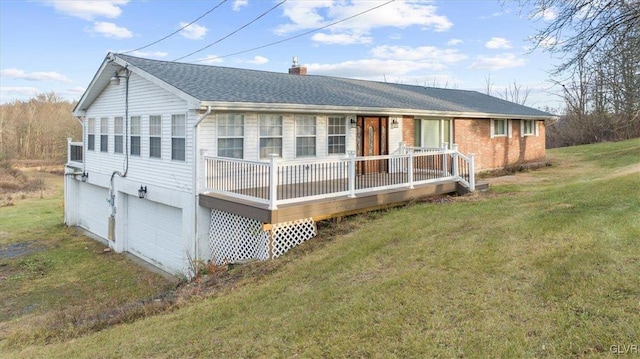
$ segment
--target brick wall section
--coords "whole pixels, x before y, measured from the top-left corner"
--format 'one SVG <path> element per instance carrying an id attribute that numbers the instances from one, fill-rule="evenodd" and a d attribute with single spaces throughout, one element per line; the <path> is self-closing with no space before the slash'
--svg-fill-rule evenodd
<path id="1" fill-rule="evenodd" d="M 406 146 L 410 147 L 414 146 L 414 117 L 412 116 L 403 116 L 402 121 L 402 134 L 403 142 L 405 142 Z"/>
<path id="2" fill-rule="evenodd" d="M 527 136 L 521 137 L 520 133 L 523 120 L 511 120 L 512 137 L 497 137 L 491 138 L 491 121 L 487 119 L 474 120 L 470 119 L 454 119 L 454 142 L 458 144 L 459 151 L 464 154 L 475 153 L 475 172 L 525 164 L 541 163 L 545 161 L 545 130 L 544 121 L 538 121 L 538 136 Z"/>

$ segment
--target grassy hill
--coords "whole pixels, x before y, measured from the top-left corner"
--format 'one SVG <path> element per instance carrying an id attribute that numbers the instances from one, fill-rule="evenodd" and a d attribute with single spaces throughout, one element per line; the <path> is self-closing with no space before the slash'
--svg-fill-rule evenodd
<path id="1" fill-rule="evenodd" d="M 550 167 L 496 179 L 489 193 L 414 204 L 407 207 L 354 217 L 337 225 L 325 225 L 320 239 L 314 239 L 278 260 L 229 268 L 224 274 L 236 278 L 206 295 L 195 297 L 175 310 L 118 325 L 68 341 L 54 341 L 47 345 L 0 345 L 5 357 L 89 358 L 102 357 L 516 357 L 577 357 L 606 356 L 640 342 L 640 140 L 549 150 Z"/>

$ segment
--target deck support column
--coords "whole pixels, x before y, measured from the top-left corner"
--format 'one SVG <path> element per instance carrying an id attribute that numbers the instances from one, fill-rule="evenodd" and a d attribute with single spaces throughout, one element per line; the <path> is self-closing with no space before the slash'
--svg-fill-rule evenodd
<path id="1" fill-rule="evenodd" d="M 443 150 L 442 159 L 442 175 L 443 177 L 447 177 L 447 162 L 446 151 L 448 150 L 448 146 L 447 143 L 442 143 L 442 152 Z"/>
<path id="2" fill-rule="evenodd" d="M 356 173 L 355 169 L 356 165 L 355 160 L 355 151 L 348 151 L 349 162 L 348 163 L 348 187 L 349 193 L 348 197 L 353 198 L 355 198 L 355 179 Z"/>
<path id="3" fill-rule="evenodd" d="M 414 162 L 413 158 L 414 152 L 413 150 L 409 150 L 407 154 L 407 161 L 408 161 L 407 165 L 407 169 L 408 185 L 410 189 L 414 189 Z"/>
<path id="4" fill-rule="evenodd" d="M 457 177 L 459 176 L 458 163 L 458 145 L 456 144 L 452 144 L 451 147 L 452 151 L 455 151 L 452 155 L 452 162 L 453 160 L 452 167 L 452 176 Z"/>
<path id="5" fill-rule="evenodd" d="M 475 190 L 475 171 L 474 158 L 475 154 L 471 153 L 467 156 L 469 156 L 469 190 L 472 192 L 476 191 Z"/>
<path id="6" fill-rule="evenodd" d="M 269 209 L 273 210 L 277 209 L 277 198 L 278 176 L 277 165 L 276 160 L 279 154 L 270 154 L 269 179 Z"/>

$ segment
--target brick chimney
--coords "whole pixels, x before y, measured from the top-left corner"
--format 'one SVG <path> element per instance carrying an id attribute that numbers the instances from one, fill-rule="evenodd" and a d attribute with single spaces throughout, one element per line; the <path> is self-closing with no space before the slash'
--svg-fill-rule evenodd
<path id="1" fill-rule="evenodd" d="M 292 63 L 293 61 L 291 68 L 289 68 L 289 74 L 300 75 L 307 75 L 307 68 L 299 65 L 297 56 L 293 56 Z"/>

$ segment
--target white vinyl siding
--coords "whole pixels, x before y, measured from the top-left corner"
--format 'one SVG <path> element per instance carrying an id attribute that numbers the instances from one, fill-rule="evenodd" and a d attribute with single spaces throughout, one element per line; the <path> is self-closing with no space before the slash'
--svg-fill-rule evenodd
<path id="1" fill-rule="evenodd" d="M 130 122 L 130 154 L 133 156 L 140 156 L 141 154 L 141 116 L 132 116 Z"/>
<path id="2" fill-rule="evenodd" d="M 295 115 L 295 135 L 296 157 L 309 157 L 316 156 L 316 117 L 312 116 Z"/>
<path id="3" fill-rule="evenodd" d="M 114 152 L 117 153 L 123 153 L 123 131 L 123 117 L 115 117 L 114 122 Z"/>
<path id="4" fill-rule="evenodd" d="M 89 118 L 87 124 L 87 150 L 90 151 L 94 151 L 95 149 L 95 118 Z"/>
<path id="5" fill-rule="evenodd" d="M 268 158 L 270 154 L 275 154 L 282 158 L 283 117 L 280 115 L 259 114 L 259 137 L 260 159 Z"/>
<path id="6" fill-rule="evenodd" d="M 237 114 L 217 114 L 216 119 L 218 136 L 217 145 L 217 154 L 221 157 L 237 158 L 241 159 L 244 158 L 244 116 Z"/>
<path id="7" fill-rule="evenodd" d="M 162 116 L 158 115 L 149 116 L 149 157 L 154 158 L 161 158 L 162 152 Z"/>
<path id="8" fill-rule="evenodd" d="M 109 119 L 104 117 L 100 119 L 100 152 L 108 152 L 108 137 Z"/>
<path id="9" fill-rule="evenodd" d="M 177 160 L 184 161 L 186 152 L 186 122 L 185 115 L 172 115 L 171 122 L 171 160 Z"/>
<path id="10" fill-rule="evenodd" d="M 346 117 L 328 117 L 328 154 L 346 154 Z"/>

